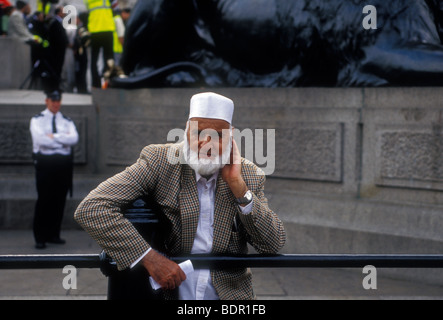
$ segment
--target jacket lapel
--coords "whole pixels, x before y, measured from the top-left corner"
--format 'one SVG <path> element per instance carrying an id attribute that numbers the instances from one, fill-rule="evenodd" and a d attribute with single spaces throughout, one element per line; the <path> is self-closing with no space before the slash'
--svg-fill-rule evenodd
<path id="1" fill-rule="evenodd" d="M 214 228 L 213 247 L 212 251 L 214 254 L 221 253 L 225 252 L 229 244 L 230 239 L 231 235 L 232 226 L 235 216 L 237 212 L 235 209 L 235 203 L 233 204 L 234 199 L 227 183 L 223 181 L 220 173 L 216 184 L 217 185 L 215 198 L 214 217 Z"/>
<path id="2" fill-rule="evenodd" d="M 200 212 L 199 205 L 198 193 L 196 184 L 194 171 L 186 164 L 182 164 L 181 187 L 179 198 L 181 214 L 182 236 L 182 254 L 188 254 L 191 252 L 194 240 L 198 225 L 199 213 Z"/>

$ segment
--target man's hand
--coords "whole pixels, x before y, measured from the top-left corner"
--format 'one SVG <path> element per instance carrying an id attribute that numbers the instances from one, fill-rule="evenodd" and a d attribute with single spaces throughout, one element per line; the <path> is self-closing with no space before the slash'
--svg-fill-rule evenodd
<path id="1" fill-rule="evenodd" d="M 234 139 L 232 141 L 231 156 L 230 163 L 225 165 L 222 170 L 221 174 L 223 179 L 229 186 L 232 192 L 236 198 L 242 198 L 248 189 L 248 188 L 241 175 L 241 157 L 240 152 Z"/>
<path id="2" fill-rule="evenodd" d="M 186 280 L 186 276 L 182 269 L 174 262 L 168 259 L 159 253 L 154 250 L 150 250 L 150 251 L 141 261 L 143 265 L 152 277 L 162 288 L 166 290 L 173 290 L 179 287 L 182 282 Z"/>

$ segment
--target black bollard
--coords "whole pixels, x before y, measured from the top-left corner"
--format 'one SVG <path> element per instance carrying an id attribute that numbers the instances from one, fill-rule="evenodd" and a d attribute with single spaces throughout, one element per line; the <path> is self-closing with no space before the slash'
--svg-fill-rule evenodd
<path id="1" fill-rule="evenodd" d="M 108 277 L 108 300 L 162 300 L 162 294 L 158 291 L 154 291 L 151 286 L 149 280 L 149 275 L 146 269 L 140 264 L 131 269 L 127 269 L 122 271 L 118 271 L 115 262 L 102 251 L 101 257 L 102 263 L 101 272 Z M 162 229 L 159 222 L 157 206 L 153 200 L 149 198 L 140 198 L 133 202 L 129 207 L 124 210 L 124 216 L 134 225 L 137 230 L 152 247 L 157 250 L 162 251 L 161 230 Z"/>

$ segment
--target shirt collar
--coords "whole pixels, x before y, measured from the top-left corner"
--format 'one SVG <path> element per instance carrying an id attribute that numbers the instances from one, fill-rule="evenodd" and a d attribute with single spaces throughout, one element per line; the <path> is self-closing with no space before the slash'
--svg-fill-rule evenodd
<path id="1" fill-rule="evenodd" d="M 219 170 L 217 170 L 207 181 L 208 183 L 213 181 L 217 181 L 218 176 L 219 174 Z M 205 178 L 197 172 L 195 170 L 196 180 L 198 183 L 202 178 L 207 179 Z"/>
<path id="2" fill-rule="evenodd" d="M 51 117 L 54 115 L 47 107 L 43 112 L 43 114 L 48 115 L 52 116 Z M 58 112 L 55 114 L 56 118 L 60 117 L 59 116 L 60 112 Z"/>

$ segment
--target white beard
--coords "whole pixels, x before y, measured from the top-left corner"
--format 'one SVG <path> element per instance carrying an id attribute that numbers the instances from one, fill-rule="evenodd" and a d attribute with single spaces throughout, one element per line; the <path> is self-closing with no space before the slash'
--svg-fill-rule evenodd
<path id="1" fill-rule="evenodd" d="M 183 154 L 185 162 L 196 172 L 202 176 L 206 177 L 211 176 L 216 172 L 221 169 L 230 162 L 230 156 L 232 145 L 232 141 L 230 140 L 229 144 L 222 154 L 212 159 L 199 158 L 198 153 L 190 149 L 189 143 L 187 139 L 187 135 L 185 131 L 185 134 L 183 148 Z"/>

